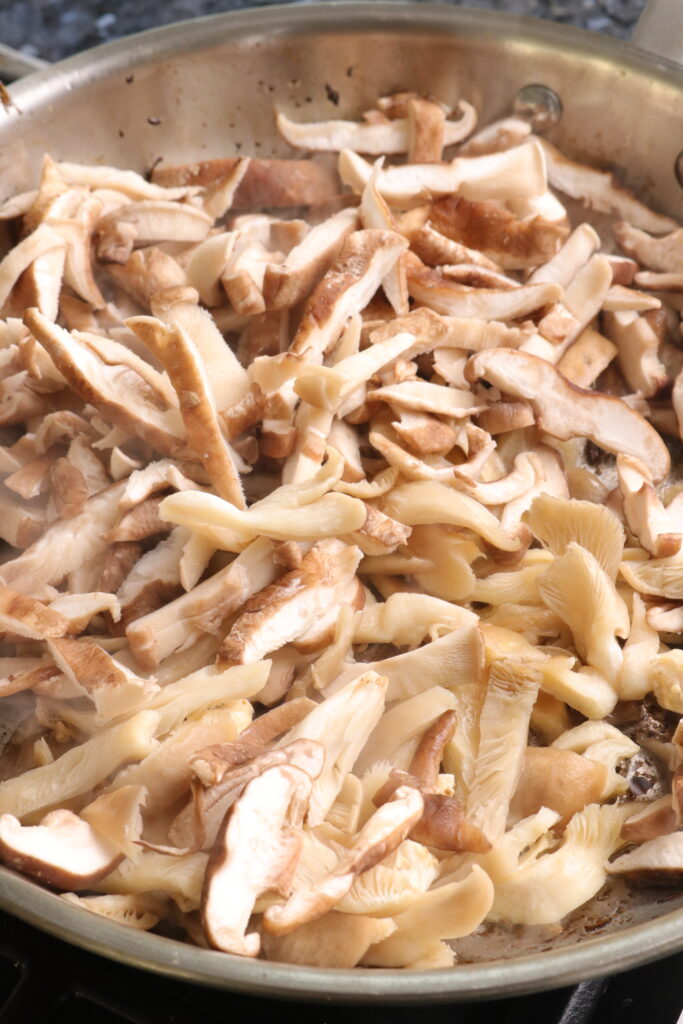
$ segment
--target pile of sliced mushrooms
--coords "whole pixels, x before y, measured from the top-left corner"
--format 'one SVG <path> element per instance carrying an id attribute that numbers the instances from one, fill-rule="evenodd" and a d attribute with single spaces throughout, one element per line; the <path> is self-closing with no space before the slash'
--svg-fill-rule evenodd
<path id="1" fill-rule="evenodd" d="M 670 471 L 683 426 L 683 228 L 645 205 L 609 174 L 571 161 L 517 117 L 479 128 L 475 109 L 406 93 L 382 98 L 361 120 L 298 124 L 278 114 L 278 131 L 299 153 L 287 161 L 243 158 L 156 168 L 151 181 L 130 170 L 44 160 L 38 189 L 8 198 L 0 208 L 8 246 L 0 265 L 0 397 L 3 557 L 0 566 L 0 858 L 87 911 L 233 954 L 316 966 L 442 968 L 457 963 L 457 940 L 492 924 L 557 926 L 616 875 L 650 884 L 679 880 L 683 871 L 683 597 L 683 486 Z"/>

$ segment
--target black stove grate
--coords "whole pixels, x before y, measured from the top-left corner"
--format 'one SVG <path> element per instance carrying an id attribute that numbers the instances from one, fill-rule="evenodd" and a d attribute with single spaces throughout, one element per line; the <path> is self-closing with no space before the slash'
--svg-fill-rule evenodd
<path id="1" fill-rule="evenodd" d="M 426 1011 L 412 1006 L 293 1004 L 217 991 L 128 968 L 62 943 L 0 912 L 0 1024 L 162 1024 L 218 1024 L 244 1018 L 256 1024 L 292 1014 L 299 1024 L 347 1024 L 351 1013 L 355 1024 L 411 1024 Z M 583 983 L 577 987 L 487 1003 L 435 1005 L 428 1008 L 430 1024 L 651 1024 L 677 1024 L 683 1005 L 683 953 L 616 977 Z"/>

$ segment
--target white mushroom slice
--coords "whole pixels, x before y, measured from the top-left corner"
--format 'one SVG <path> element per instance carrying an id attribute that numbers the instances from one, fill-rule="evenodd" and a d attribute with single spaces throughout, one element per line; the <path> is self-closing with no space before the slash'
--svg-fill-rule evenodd
<path id="1" fill-rule="evenodd" d="M 607 770 L 607 777 L 600 798 L 604 801 L 628 791 L 628 781 L 616 770 L 619 762 L 638 753 L 640 749 L 636 743 L 623 734 L 620 730 L 604 721 L 588 721 L 565 732 L 552 742 L 552 747 L 558 749 L 571 750 L 605 766 Z"/>
<path id="2" fill-rule="evenodd" d="M 680 274 L 683 270 L 683 230 L 672 223 L 664 229 L 672 232 L 658 238 L 653 238 L 648 231 L 659 233 L 658 229 L 637 224 L 634 218 L 631 223 L 623 222 L 616 223 L 613 228 L 616 239 L 623 250 L 640 264 L 660 274 Z"/>
<path id="3" fill-rule="evenodd" d="M 678 831 L 652 839 L 622 855 L 608 865 L 609 874 L 623 877 L 652 885 L 678 884 L 683 870 L 683 832 Z"/>
<path id="4" fill-rule="evenodd" d="M 623 452 L 639 457 L 651 467 L 654 481 L 661 481 L 667 474 L 671 465 L 668 450 L 655 430 L 636 412 L 615 396 L 584 391 L 570 384 L 552 365 L 534 356 L 510 348 L 477 353 L 466 366 L 466 377 L 471 380 L 483 378 L 507 393 L 528 400 L 533 407 L 540 427 L 561 440 L 579 436 L 588 437 L 601 447 L 616 454 Z"/>
<path id="5" fill-rule="evenodd" d="M 471 288 L 452 281 L 441 271 L 425 267 L 417 257 L 411 254 L 405 258 L 409 294 L 419 303 L 439 313 L 453 317 L 472 318 L 487 320 L 507 320 L 525 316 L 546 305 L 562 298 L 562 288 L 549 282 L 502 289 L 480 288 Z"/>
<path id="6" fill-rule="evenodd" d="M 386 763 L 407 771 L 410 767 L 422 734 L 446 711 L 453 710 L 457 704 L 457 699 L 451 691 L 442 686 L 437 685 L 398 702 L 389 710 L 385 712 L 368 739 L 354 767 L 356 775 L 364 776 L 377 765 Z"/>
<path id="7" fill-rule="evenodd" d="M 69 384 L 82 400 L 95 406 L 107 420 L 149 443 L 164 454 L 173 456 L 184 452 L 186 445 L 184 428 L 178 410 L 171 408 L 159 408 L 158 398 L 141 377 L 128 366 L 118 364 L 110 366 L 85 345 L 79 342 L 68 332 L 46 320 L 35 310 L 29 310 L 25 315 L 27 325 L 67 378 Z"/>
<path id="8" fill-rule="evenodd" d="M 481 636 L 476 627 L 470 625 L 458 628 L 415 650 L 371 663 L 358 663 L 347 667 L 326 691 L 326 695 L 335 694 L 352 680 L 369 670 L 380 673 L 388 679 L 387 700 L 393 702 L 414 696 L 433 686 L 441 686 L 454 690 L 456 698 L 469 689 L 478 690 L 484 674 L 484 650 Z"/>
<path id="9" fill-rule="evenodd" d="M 569 543 L 574 542 L 591 552 L 611 580 L 615 580 L 623 554 L 625 539 L 624 530 L 616 515 L 604 506 L 593 502 L 559 498 L 548 494 L 540 494 L 533 502 L 523 518 L 536 538 L 556 556 L 564 555 Z"/>
<path id="10" fill-rule="evenodd" d="M 528 279 L 526 283 L 553 282 L 564 288 L 568 287 L 579 271 L 589 260 L 600 246 L 600 239 L 596 231 L 587 223 L 581 223 L 570 235 L 559 250 L 552 258 L 535 269 Z"/>
<path id="11" fill-rule="evenodd" d="M 574 659 L 556 655 L 541 663 L 538 668 L 541 673 L 541 687 L 543 691 L 562 701 L 590 719 L 602 719 L 613 711 L 621 691 L 621 679 L 624 669 L 623 664 L 619 677 L 618 686 L 610 685 L 601 673 L 584 666 L 575 671 L 572 667 Z"/>
<path id="12" fill-rule="evenodd" d="M 478 580 L 470 598 L 474 601 L 494 606 L 503 605 L 519 605 L 530 606 L 541 604 L 537 586 L 538 577 L 547 569 L 553 558 L 549 557 L 521 568 L 492 573 Z"/>
<path id="13" fill-rule="evenodd" d="M 103 723 L 135 711 L 147 704 L 151 695 L 158 691 L 158 687 L 151 681 L 142 679 L 123 667 L 94 641 L 86 638 L 78 639 L 64 639 L 48 640 L 48 649 L 58 667 L 83 695 L 89 697 L 95 705 L 98 719 Z"/>
<path id="14" fill-rule="evenodd" d="M 292 121 L 280 112 L 277 116 L 277 128 L 290 145 L 309 150 L 338 152 L 347 149 L 374 155 L 407 153 L 410 145 L 410 126 L 408 118 L 398 118 L 375 123 L 336 120 L 314 123 L 299 123 Z M 465 101 L 460 101 L 458 105 L 460 116 L 457 120 L 445 120 L 443 127 L 443 145 L 448 146 L 463 141 L 473 130 L 478 122 L 475 108 Z"/>
<path id="15" fill-rule="evenodd" d="M 582 201 L 597 212 L 619 215 L 639 228 L 657 233 L 662 233 L 673 230 L 678 226 L 671 218 L 657 213 L 638 200 L 632 193 L 618 182 L 614 175 L 571 161 L 545 139 L 539 139 L 547 164 L 548 182 L 554 187 L 575 199 Z"/>
<path id="16" fill-rule="evenodd" d="M 647 466 L 637 458 L 621 454 L 617 458 L 617 471 L 624 512 L 629 528 L 640 544 L 656 558 L 664 558 L 677 554 L 681 547 L 682 536 L 680 532 L 676 532 L 676 523 L 662 503 L 652 484 L 652 477 Z"/>
<path id="17" fill-rule="evenodd" d="M 562 301 L 556 304 L 538 323 L 539 333 L 556 345 L 554 362 L 589 324 L 602 308 L 612 282 L 612 273 L 607 259 L 601 255 L 594 255 L 577 273 L 565 290 Z"/>
<path id="18" fill-rule="evenodd" d="M 393 406 L 410 410 L 428 412 L 438 416 L 461 418 L 470 415 L 475 415 L 486 407 L 485 403 L 479 402 L 476 397 L 469 392 L 439 385 L 420 380 L 408 380 L 376 389 L 368 394 L 368 400 L 388 402 Z"/>
<path id="19" fill-rule="evenodd" d="M 414 593 L 396 593 L 385 602 L 370 605 L 355 614 L 353 639 L 355 644 L 374 643 L 385 643 L 397 646 L 417 646 L 435 629 L 455 629 L 476 623 L 476 614 L 448 601 L 424 594 Z"/>
<path id="20" fill-rule="evenodd" d="M 557 254 L 559 248 L 567 233 L 566 228 L 544 221 L 540 216 L 521 221 L 508 211 L 489 201 L 472 201 L 459 196 L 451 196 L 439 200 L 433 204 L 430 214 L 430 221 L 434 228 L 448 238 L 481 252 L 503 269 L 527 269 L 545 263 Z M 549 282 L 555 281 L 553 276 L 538 279 Z"/>
<path id="21" fill-rule="evenodd" d="M 97 189 L 113 190 L 132 199 L 167 200 L 177 200 L 185 197 L 193 191 L 187 187 L 174 187 L 168 188 L 149 182 L 141 175 L 133 171 L 98 165 L 91 166 L 66 162 L 60 162 L 53 166 L 61 178 L 73 185 L 85 187 L 92 190 Z"/>
<path id="22" fill-rule="evenodd" d="M 268 678 L 269 662 L 263 662 L 250 666 L 240 666 L 221 671 L 213 665 L 199 669 L 163 686 L 148 702 L 148 706 L 159 713 L 158 735 L 163 735 L 175 729 L 191 716 L 195 716 L 202 710 L 219 705 L 230 706 L 234 722 L 241 729 L 241 710 L 247 713 L 246 728 L 251 720 L 252 711 L 247 701 L 260 691 Z"/>
<path id="23" fill-rule="evenodd" d="M 123 512 L 133 509 L 139 505 L 156 492 L 171 487 L 177 490 L 197 489 L 197 483 L 184 474 L 171 459 L 163 459 L 148 463 L 143 469 L 135 470 L 127 479 L 121 496 L 118 502 L 118 508 Z"/>
<path id="24" fill-rule="evenodd" d="M 215 220 L 222 218 L 232 206 L 237 192 L 249 169 L 251 157 L 242 157 L 237 162 L 226 174 L 210 183 L 204 187 L 201 202 L 202 209 Z"/>
<path id="25" fill-rule="evenodd" d="M 683 653 L 678 648 L 656 655 L 650 662 L 648 668 L 648 675 L 649 685 L 659 705 L 664 708 L 683 715 L 683 687 L 681 681 L 683 677 Z"/>
<path id="26" fill-rule="evenodd" d="M 61 235 L 46 224 L 41 224 L 29 235 L 12 248 L 0 263 L 0 307 L 5 304 L 13 287 L 23 272 L 36 260 L 55 250 L 65 250 L 65 242 Z"/>
<path id="27" fill-rule="evenodd" d="M 369 947 L 392 934 L 396 927 L 390 918 L 380 919 L 374 917 L 333 911 L 287 935 L 274 936 L 262 931 L 262 950 L 267 959 L 278 962 L 328 968 L 352 968 L 357 966 Z"/>
<path id="28" fill-rule="evenodd" d="M 620 574 L 635 591 L 642 594 L 663 597 L 673 600 L 683 600 L 683 559 L 680 552 L 668 558 L 656 559 L 651 558 L 644 561 L 636 561 L 624 560 L 620 566 Z"/>
<path id="29" fill-rule="evenodd" d="M 626 312 L 630 311 L 641 312 L 660 309 L 662 304 L 660 299 L 628 287 L 613 284 L 608 291 L 602 306 L 604 312 Z"/>
<path id="30" fill-rule="evenodd" d="M 122 786 L 112 792 L 101 795 L 81 810 L 80 816 L 121 853 L 132 860 L 137 860 L 141 854 L 141 848 L 138 844 L 143 827 L 142 809 L 145 803 L 147 794 L 143 786 Z"/>
<path id="31" fill-rule="evenodd" d="M 61 809 L 50 812 L 37 826 L 22 826 L 18 819 L 10 814 L 0 815 L 0 857 L 13 868 L 34 877 L 47 884 L 62 889 L 87 889 L 113 870 L 122 856 L 115 846 L 101 836 L 86 822 L 70 811 Z"/>
<path id="32" fill-rule="evenodd" d="M 253 957 L 259 954 L 260 942 L 258 934 L 246 932 L 256 899 L 263 893 L 274 890 L 284 896 L 288 895 L 301 845 L 300 828 L 311 793 L 312 779 L 304 772 L 289 765 L 269 769 L 249 784 L 221 828 L 207 865 L 202 901 L 202 923 L 205 935 L 214 948 Z"/>
<path id="33" fill-rule="evenodd" d="M 500 322 L 469 318 L 442 316 L 427 308 L 417 308 L 406 316 L 392 319 L 383 327 L 378 328 L 372 332 L 371 341 L 373 345 L 390 339 L 400 333 L 407 332 L 412 334 L 417 338 L 416 352 L 429 352 L 435 349 L 453 349 L 470 352 L 503 346 L 513 347 L 523 341 L 525 336 L 518 328 L 511 328 Z"/>
<path id="34" fill-rule="evenodd" d="M 346 237 L 358 227 L 358 212 L 352 208 L 343 210 L 311 229 L 301 242 L 292 249 L 281 264 L 269 263 L 266 269 L 263 284 L 263 294 L 267 310 L 289 308 L 308 296 L 335 260 Z M 375 227 L 380 225 L 363 225 Z"/>
<path id="35" fill-rule="evenodd" d="M 158 716 L 154 711 L 144 710 L 138 712 L 121 724 L 113 726 L 63 754 L 52 763 L 29 771 L 19 776 L 0 783 L 0 812 L 13 814 L 20 819 L 89 791 L 112 774 L 121 764 L 142 759 L 157 745 L 153 738 L 158 722 Z"/>
<path id="36" fill-rule="evenodd" d="M 632 601 L 631 627 L 628 640 L 623 649 L 623 663 L 617 682 L 617 689 L 621 700 L 641 700 L 651 688 L 650 667 L 659 650 L 660 645 L 657 627 L 661 624 L 651 621 L 651 614 L 640 595 L 634 591 Z"/>
<path id="37" fill-rule="evenodd" d="M 566 350 L 557 363 L 557 368 L 569 382 L 583 388 L 590 388 L 601 374 L 609 365 L 617 354 L 618 347 L 593 328 L 587 327 L 579 336 Z"/>
<path id="38" fill-rule="evenodd" d="M 164 902 L 149 895 L 119 894 L 80 897 L 73 893 L 65 893 L 60 895 L 64 901 L 123 925 L 142 931 L 147 931 L 154 927 L 165 913 L 167 908 Z"/>
<path id="39" fill-rule="evenodd" d="M 546 190 L 546 174 L 545 161 L 539 143 L 535 140 L 509 151 L 477 157 L 457 157 L 449 163 L 396 166 L 380 171 L 376 186 L 392 208 L 407 209 L 415 205 L 415 199 L 450 195 L 454 193 L 469 199 L 506 200 L 540 195 Z M 351 150 L 347 149 L 340 153 L 339 174 L 343 182 L 359 194 L 372 175 L 372 166 Z"/>
<path id="40" fill-rule="evenodd" d="M 455 486 L 465 491 L 472 497 L 486 506 L 505 504 L 529 490 L 533 486 L 536 477 L 533 464 L 530 459 L 528 453 L 523 452 L 515 456 L 511 471 L 499 479 L 488 482 L 479 482 L 471 480 L 469 475 L 460 475 L 456 466 L 454 472 Z"/>
<path id="41" fill-rule="evenodd" d="M 379 165 L 373 170 L 373 175 L 363 191 L 359 211 L 362 227 L 366 229 L 376 229 L 396 231 L 397 227 L 396 221 L 388 205 L 376 187 L 376 177 L 379 172 Z M 400 316 L 408 313 L 408 296 L 405 269 L 402 259 L 399 259 L 390 270 L 382 282 L 383 289 L 395 313 Z"/>
<path id="42" fill-rule="evenodd" d="M 380 862 L 400 845 L 423 813 L 423 798 L 417 789 L 400 786 L 385 804 L 374 813 L 355 838 L 347 853 L 339 861 L 333 871 L 311 885 L 296 890 L 284 905 L 275 905 L 265 909 L 264 924 L 266 930 L 274 934 L 285 934 L 321 916 L 339 903 L 350 891 L 357 877 Z"/>
<path id="43" fill-rule="evenodd" d="M 603 317 L 603 329 L 606 335 L 617 347 L 619 366 L 629 386 L 647 398 L 655 396 L 665 387 L 669 380 L 669 376 L 659 357 L 660 340 L 647 319 L 630 311 L 605 313 Z"/>
<path id="44" fill-rule="evenodd" d="M 0 584 L 0 631 L 11 633 L 23 637 L 40 640 L 64 635 L 68 628 L 68 620 L 58 611 L 41 602 Z"/>
<path id="45" fill-rule="evenodd" d="M 516 147 L 527 140 L 532 130 L 528 121 L 515 117 L 510 117 L 496 121 L 478 130 L 460 149 L 461 155 L 476 156 L 498 152 Z"/>
<path id="46" fill-rule="evenodd" d="M 663 293 L 680 293 L 683 289 L 683 272 L 674 272 L 670 273 L 650 271 L 640 271 L 635 276 L 634 280 L 639 287 Z"/>
<path id="47" fill-rule="evenodd" d="M 67 621 L 66 633 L 70 635 L 77 635 L 84 631 L 93 617 L 103 612 L 108 612 L 114 622 L 118 622 L 121 616 L 119 604 L 114 594 L 102 592 L 85 593 L 60 595 L 50 602 L 50 608 L 64 617 Z"/>
<path id="48" fill-rule="evenodd" d="M 494 886 L 487 874 L 477 865 L 473 865 L 456 875 L 448 884 L 432 889 L 416 899 L 410 907 L 393 918 L 398 929 L 389 938 L 370 947 L 362 962 L 365 966 L 386 967 L 415 967 L 435 954 L 440 948 L 442 939 L 455 939 L 471 934 L 489 914 L 494 898 Z"/>
<path id="49" fill-rule="evenodd" d="M 349 582 L 353 580 L 361 555 L 359 549 L 335 539 L 329 539 L 318 543 L 305 555 L 299 567 L 284 575 L 248 600 L 221 646 L 218 657 L 219 665 L 246 664 L 261 660 L 266 654 L 302 637 L 333 608 L 335 620 L 338 607 Z"/>
<path id="50" fill-rule="evenodd" d="M 558 615 L 571 629 L 577 649 L 583 660 L 600 671 L 609 683 L 616 684 L 623 658 L 616 636 L 627 638 L 630 627 L 628 611 L 612 582 L 593 555 L 578 544 L 570 541 L 565 552 L 537 582 L 538 589 L 545 604 Z"/>
<path id="51" fill-rule="evenodd" d="M 526 856 L 519 868 L 509 880 L 496 882 L 495 897 L 490 914 L 491 919 L 529 925 L 557 923 L 568 913 L 584 903 L 599 891 L 605 881 L 608 858 L 623 844 L 620 834 L 622 824 L 630 811 L 622 806 L 603 806 L 591 804 L 573 817 L 566 829 L 562 843 L 558 849 L 538 855 L 540 850 Z"/>
<path id="52" fill-rule="evenodd" d="M 436 481 L 416 481 L 396 486 L 382 501 L 382 511 L 408 526 L 437 523 L 470 529 L 501 551 L 519 551 L 521 544 L 520 538 L 502 529 L 497 518 L 473 498 L 455 491 Z"/>
<path id="53" fill-rule="evenodd" d="M 377 674 L 371 666 L 361 666 L 360 678 L 354 678 L 329 696 L 281 739 L 277 745 L 278 749 L 302 738 L 321 742 L 326 751 L 325 764 L 322 773 L 314 784 L 307 821 L 312 828 L 323 822 L 341 789 L 346 776 L 351 770 L 368 737 L 383 714 L 388 679 Z"/>
<path id="54" fill-rule="evenodd" d="M 214 219 L 208 214 L 190 205 L 164 200 L 142 200 L 131 202 L 101 218 L 96 225 L 96 246 L 98 259 L 104 262 L 125 263 L 136 245 L 170 240 L 188 242 L 201 241 L 207 236 Z"/>
<path id="55" fill-rule="evenodd" d="M 202 302 L 209 307 L 220 306 L 226 297 L 221 284 L 221 277 L 225 270 L 232 255 L 237 237 L 237 232 L 231 231 L 209 236 L 194 249 L 186 268 L 186 282 L 196 289 Z M 132 254 L 129 263 L 134 260 L 142 250 Z M 113 270 L 114 276 L 118 280 L 117 270 Z"/>
<path id="56" fill-rule="evenodd" d="M 294 423 L 297 435 L 294 446 L 283 467 L 282 480 L 284 484 L 296 483 L 311 477 L 317 472 L 324 459 L 329 435 L 334 417 L 331 411 L 324 409 L 318 409 L 303 401 L 296 412 Z M 348 428 L 354 437 L 352 429 Z"/>
<path id="57" fill-rule="evenodd" d="M 182 911 L 196 910 L 200 904 L 202 885 L 206 869 L 208 857 L 205 853 L 199 852 L 181 857 L 166 856 L 155 852 L 144 852 L 136 862 L 127 859 L 117 868 L 96 885 L 96 890 L 116 894 L 132 894 L 167 893 Z"/>
<path id="58" fill-rule="evenodd" d="M 136 619 L 128 625 L 127 636 L 136 660 L 150 671 L 182 646 L 196 640 L 206 633 L 218 634 L 224 620 L 256 592 L 271 583 L 278 573 L 274 563 L 272 545 L 263 537 L 253 542 L 230 564 L 198 585 L 192 590 L 149 614 Z"/>
<path id="59" fill-rule="evenodd" d="M 290 349 L 293 354 L 306 357 L 310 361 L 320 362 L 324 353 L 328 352 L 337 341 L 348 318 L 366 306 L 383 280 L 407 247 L 407 240 L 395 232 L 375 230 L 357 231 L 347 236 L 337 259 L 320 281 L 309 299 L 300 325 Z"/>
<path id="60" fill-rule="evenodd" d="M 109 542 L 102 540 L 102 534 L 112 527 L 118 516 L 117 502 L 125 484 L 117 483 L 88 499 L 80 515 L 68 520 L 58 520 L 49 526 L 36 541 L 20 555 L 0 566 L 0 576 L 5 584 L 22 593 L 33 593 L 46 584 L 58 584 L 85 562 L 98 556 L 106 550 Z"/>
<path id="61" fill-rule="evenodd" d="M 479 745 L 467 802 L 467 818 L 470 824 L 477 826 L 495 846 L 505 832 L 510 801 L 515 791 L 522 769 L 532 708 L 539 689 L 540 678 L 537 668 L 526 663 L 509 660 L 497 660 L 490 668 L 486 694 L 479 720 Z"/>
<path id="62" fill-rule="evenodd" d="M 193 281 L 189 280 L 187 272 L 172 256 L 155 246 L 150 246 L 133 252 L 124 264 L 109 264 L 106 269 L 110 277 L 143 309 L 150 309 L 158 294 L 170 289 L 183 288 L 189 284 L 194 285 Z"/>
<path id="63" fill-rule="evenodd" d="M 154 816 L 176 801 L 189 790 L 193 775 L 189 760 L 194 753 L 209 745 L 231 741 L 237 737 L 239 723 L 235 719 L 236 708 L 229 703 L 225 706 L 207 709 L 199 717 L 186 720 L 157 744 L 155 748 L 137 763 L 121 769 L 105 791 L 109 792 L 123 785 L 145 787 L 147 791 L 145 806 L 147 816 Z M 148 712 L 156 716 L 158 712 Z"/>

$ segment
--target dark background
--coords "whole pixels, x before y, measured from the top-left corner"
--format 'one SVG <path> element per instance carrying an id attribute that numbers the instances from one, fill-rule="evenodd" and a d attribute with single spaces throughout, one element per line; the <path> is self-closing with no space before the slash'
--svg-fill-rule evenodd
<path id="1" fill-rule="evenodd" d="M 81 50 L 134 32 L 179 20 L 244 7 L 261 5 L 264 0 L 0 0 L 0 42 L 34 56 L 53 61 Z M 468 0 L 467 6 L 496 10 L 503 10 L 545 18 L 628 39 L 646 0 Z"/>

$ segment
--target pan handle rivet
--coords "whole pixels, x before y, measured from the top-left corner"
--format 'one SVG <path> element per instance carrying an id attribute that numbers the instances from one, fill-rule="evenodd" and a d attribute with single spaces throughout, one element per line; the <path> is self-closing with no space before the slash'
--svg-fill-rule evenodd
<path id="1" fill-rule="evenodd" d="M 529 84 L 520 89 L 513 103 L 513 110 L 515 115 L 528 121 L 536 133 L 544 133 L 556 126 L 562 117 L 563 109 L 561 100 L 555 91 L 543 84 Z"/>
<path id="2" fill-rule="evenodd" d="M 676 158 L 674 164 L 674 173 L 677 181 L 680 187 L 683 188 L 683 151 L 681 151 Z"/>

